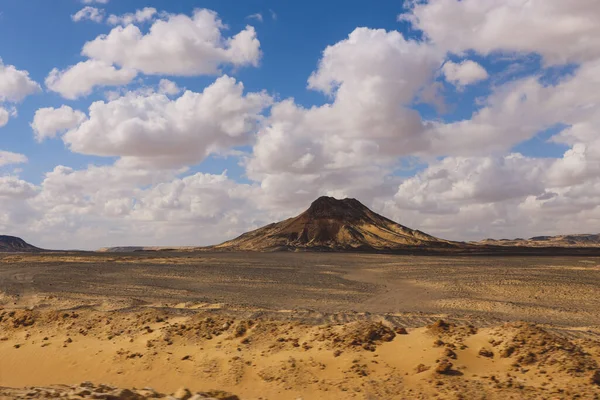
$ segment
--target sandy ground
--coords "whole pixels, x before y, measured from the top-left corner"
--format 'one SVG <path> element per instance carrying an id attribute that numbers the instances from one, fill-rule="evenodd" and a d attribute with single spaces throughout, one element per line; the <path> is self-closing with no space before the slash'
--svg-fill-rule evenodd
<path id="1" fill-rule="evenodd" d="M 228 398 L 232 395 L 208 391 L 221 389 L 245 399 L 425 399 L 429 398 L 502 399 L 600 399 L 600 299 L 600 260 L 591 258 L 451 258 L 328 254 L 147 254 L 123 255 L 54 254 L 48 255 L 0 255 L 0 388 L 0 398 L 54 397 L 62 393 L 69 398 L 145 398 L 161 396 L 153 392 L 117 390 L 150 387 L 173 398 L 205 397 Z M 57 387 L 53 385 L 76 385 L 84 381 L 96 382 L 96 387 Z M 115 386 L 104 390 L 99 383 Z"/>

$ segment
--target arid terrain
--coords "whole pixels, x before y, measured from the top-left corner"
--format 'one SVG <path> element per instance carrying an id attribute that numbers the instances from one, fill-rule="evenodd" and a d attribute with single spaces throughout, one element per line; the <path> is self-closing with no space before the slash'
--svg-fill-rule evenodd
<path id="1" fill-rule="evenodd" d="M 0 255 L 0 387 L 5 399 L 65 396 L 72 398 L 176 398 L 309 399 L 515 398 L 600 398 L 600 299 L 600 257 L 439 257 L 333 253 L 203 253 L 139 252 L 135 253 L 45 253 Z"/>
<path id="2" fill-rule="evenodd" d="M 317 250 L 390 251 L 405 250 L 409 248 L 442 248 L 457 247 L 457 244 L 431 236 L 423 232 L 406 227 L 374 212 L 357 200 L 348 198 L 339 200 L 332 197 L 323 196 L 315 200 L 306 211 L 299 215 L 280 222 L 271 224 L 244 234 L 234 239 L 218 245 L 209 247 L 208 250 L 243 251 L 263 251 L 304 250 L 308 249 Z"/>
<path id="3" fill-rule="evenodd" d="M 542 236 L 532 237 L 528 239 L 519 238 L 515 239 L 504 239 L 498 240 L 492 239 L 488 239 L 477 242 L 473 244 L 484 245 L 499 246 L 522 247 L 559 247 L 563 248 L 576 247 L 584 248 L 585 247 L 600 247 L 600 234 L 574 234 L 572 235 Z"/>

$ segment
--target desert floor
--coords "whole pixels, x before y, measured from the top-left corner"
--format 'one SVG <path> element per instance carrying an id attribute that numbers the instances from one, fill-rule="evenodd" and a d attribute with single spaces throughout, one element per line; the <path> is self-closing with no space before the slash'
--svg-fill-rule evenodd
<path id="1" fill-rule="evenodd" d="M 513 399 L 600 398 L 600 258 L 589 257 L 437 257 L 318 253 L 179 253 L 158 252 L 128 254 L 82 253 L 0 254 L 0 388 L 0 398 L 31 398 L 42 397 L 139 399 L 171 393 L 173 398 L 205 397 L 236 398 L 223 392 L 208 392 L 214 388 L 235 394 L 241 399 L 402 399 L 425 398 Z M 138 390 L 150 386 L 157 392 Z"/>

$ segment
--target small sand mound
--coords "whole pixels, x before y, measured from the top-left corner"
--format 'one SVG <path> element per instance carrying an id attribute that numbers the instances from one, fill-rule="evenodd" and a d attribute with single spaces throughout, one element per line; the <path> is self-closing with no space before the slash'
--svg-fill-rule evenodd
<path id="1" fill-rule="evenodd" d="M 32 311 L 26 310 L 16 310 L 8 311 L 2 310 L 4 311 L 0 311 L 0 325 L 3 329 L 1 330 L 18 329 L 24 327 L 28 327 L 34 325 L 36 321 L 36 317 Z"/>
<path id="2" fill-rule="evenodd" d="M 477 333 L 477 329 L 471 325 L 459 325 L 441 320 L 439 320 L 432 324 L 427 327 L 430 333 L 441 337 L 448 336 L 457 336 L 462 337 L 472 335 Z"/>
<path id="3" fill-rule="evenodd" d="M 395 338 L 396 334 L 394 330 L 379 322 L 357 322 L 342 327 L 342 330 L 336 330 L 332 327 L 324 328 L 321 333 L 317 338 L 318 341 L 328 341 L 336 348 L 342 348 L 346 347 L 355 348 L 362 348 L 369 351 L 375 351 L 377 346 L 384 342 L 390 342 Z"/>
<path id="4" fill-rule="evenodd" d="M 350 345 L 357 346 L 361 346 L 366 343 L 373 344 L 392 341 L 396 335 L 394 331 L 381 323 L 359 323 L 353 327 L 351 326 L 347 335 L 346 338 Z"/>
<path id="5" fill-rule="evenodd" d="M 501 356 L 514 358 L 516 367 L 523 365 L 536 365 L 540 367 L 553 366 L 559 371 L 574 376 L 584 376 L 598 369 L 598 365 L 592 356 L 575 344 L 567 339 L 548 332 L 540 327 L 535 325 L 524 323 L 506 325 L 507 327 L 515 329 L 515 333 L 502 350 Z"/>
<path id="6" fill-rule="evenodd" d="M 192 393 L 188 389 L 182 388 L 169 395 L 158 392 L 150 388 L 138 389 L 124 389 L 102 384 L 94 384 L 90 382 L 84 382 L 79 385 L 65 385 L 45 387 L 31 387 L 22 389 L 0 388 L 0 399 L 8 399 L 23 398 L 32 399 L 55 398 L 84 399 L 138 400 L 155 399 L 194 400 L 206 399 L 227 400 L 239 400 L 239 397 L 230 393 L 218 390 L 203 392 Z"/>
<path id="7" fill-rule="evenodd" d="M 226 318 L 214 316 L 207 317 L 203 316 L 195 316 L 184 323 L 178 323 L 176 322 L 168 326 L 164 329 L 165 335 L 172 338 L 181 337 L 188 339 L 201 339 L 210 340 L 217 336 L 221 336 L 231 328 L 231 322 Z"/>

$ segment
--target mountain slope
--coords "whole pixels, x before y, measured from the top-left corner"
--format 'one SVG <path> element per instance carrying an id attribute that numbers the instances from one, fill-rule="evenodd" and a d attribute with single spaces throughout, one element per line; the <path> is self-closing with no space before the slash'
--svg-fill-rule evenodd
<path id="1" fill-rule="evenodd" d="M 20 238 L 12 236 L 0 235 L 0 252 L 25 252 L 40 251 L 40 249 L 27 243 Z"/>
<path id="2" fill-rule="evenodd" d="M 331 197 L 321 197 L 312 203 L 309 209 L 295 217 L 263 227 L 211 248 L 215 250 L 269 251 L 282 250 L 379 250 L 386 251 L 414 247 L 453 247 L 452 243 L 403 226 L 372 211 L 355 199 L 338 200 Z"/>
<path id="3" fill-rule="evenodd" d="M 519 238 L 511 240 L 509 239 L 496 240 L 492 239 L 488 239 L 474 243 L 479 244 L 501 246 L 537 247 L 600 247 L 600 234 L 573 234 L 571 235 L 545 236 L 539 236 L 526 239 Z"/>

